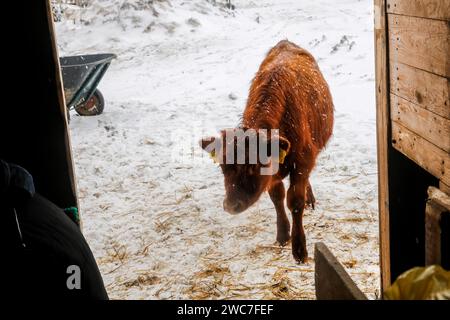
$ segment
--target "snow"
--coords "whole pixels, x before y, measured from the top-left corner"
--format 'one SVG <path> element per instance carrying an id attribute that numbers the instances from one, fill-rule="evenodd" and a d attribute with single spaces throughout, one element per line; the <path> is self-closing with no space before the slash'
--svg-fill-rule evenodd
<path id="1" fill-rule="evenodd" d="M 112 52 L 117 55 L 99 86 L 107 100 L 104 114 L 93 117 L 79 117 L 72 111 L 70 126 L 84 233 L 96 257 L 110 297 L 114 299 L 163 299 L 202 298 L 211 299 L 257 298 L 315 299 L 313 248 L 315 242 L 324 242 L 344 265 L 359 287 L 371 298 L 379 296 L 379 275 L 374 63 L 372 0 L 321 0 L 309 1 L 287 0 L 235 0 L 236 10 L 231 11 L 202 0 L 161 2 L 98 0 L 83 8 L 66 5 L 62 20 L 56 24 L 60 55 Z M 294 262 L 289 247 L 281 248 L 275 244 L 275 208 L 266 194 L 246 212 L 236 216 L 225 213 L 222 208 L 224 190 L 221 170 L 198 150 L 197 142 L 201 137 L 237 125 L 244 107 L 250 82 L 267 51 L 281 39 L 288 39 L 310 50 L 316 58 L 331 88 L 336 110 L 334 135 L 325 151 L 321 154 L 311 180 L 317 202 L 315 211 L 307 210 L 304 220 L 310 261 L 299 266 Z"/>

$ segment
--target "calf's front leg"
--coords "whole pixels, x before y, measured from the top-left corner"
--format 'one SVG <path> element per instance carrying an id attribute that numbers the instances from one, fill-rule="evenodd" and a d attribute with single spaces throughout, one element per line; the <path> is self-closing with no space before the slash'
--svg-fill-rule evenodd
<path id="1" fill-rule="evenodd" d="M 292 214 L 293 222 L 291 234 L 292 244 L 292 253 L 295 260 L 300 263 L 303 263 L 307 261 L 308 254 L 306 246 L 306 239 L 303 226 L 303 214 L 305 205 L 306 189 L 308 183 L 308 179 L 306 179 L 297 174 L 291 175 L 291 184 L 288 190 L 287 197 L 287 205 Z"/>
<path id="2" fill-rule="evenodd" d="M 290 224 L 285 211 L 284 201 L 286 192 L 282 180 L 275 181 L 277 182 L 272 183 L 268 190 L 271 199 L 274 204 L 276 210 L 277 216 L 277 234 L 276 239 L 279 244 L 283 246 L 289 241 L 290 237 Z"/>
<path id="3" fill-rule="evenodd" d="M 311 185 L 308 180 L 308 182 L 306 188 L 306 206 L 310 206 L 312 210 L 315 210 L 315 198 L 312 189 Z"/>

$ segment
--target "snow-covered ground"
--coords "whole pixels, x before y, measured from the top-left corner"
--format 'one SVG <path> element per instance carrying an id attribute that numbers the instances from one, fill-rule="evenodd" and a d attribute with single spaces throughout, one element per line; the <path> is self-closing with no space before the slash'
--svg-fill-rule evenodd
<path id="1" fill-rule="evenodd" d="M 372 0 L 235 0 L 236 10 L 229 11 L 202 0 L 161 2 L 121 0 L 91 0 L 88 8 L 66 7 L 62 20 L 56 24 L 60 55 L 107 52 L 118 55 L 99 86 L 107 101 L 104 114 L 94 117 L 78 117 L 73 112 L 70 125 L 85 235 L 97 259 L 110 297 L 116 299 L 211 298 L 215 299 L 260 298 L 314 299 L 313 244 L 320 241 L 328 245 L 368 297 L 375 298 L 379 290 L 377 194 Z M 224 192 L 221 170 L 211 161 L 200 159 L 196 141 L 204 134 L 237 125 L 245 104 L 250 81 L 269 48 L 286 38 L 310 50 L 315 56 L 331 87 L 336 110 L 336 121 L 333 138 L 319 160 L 311 181 L 317 201 L 315 211 L 308 210 L 304 217 L 310 261 L 302 265 L 295 264 L 289 247 L 281 248 L 275 244 L 275 211 L 268 196 L 264 195 L 257 204 L 241 215 L 231 217 L 221 209 Z M 179 145 L 186 147 L 180 152 L 190 161 L 179 161 Z M 191 144 L 195 156 L 189 157 Z"/>

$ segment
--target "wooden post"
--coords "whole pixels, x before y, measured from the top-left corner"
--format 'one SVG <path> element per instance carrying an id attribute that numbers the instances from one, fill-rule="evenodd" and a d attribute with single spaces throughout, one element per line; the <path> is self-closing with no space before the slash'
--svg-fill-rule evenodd
<path id="1" fill-rule="evenodd" d="M 376 109 L 377 127 L 378 177 L 379 211 L 379 230 L 380 252 L 381 286 L 381 292 L 391 285 L 390 263 L 389 210 L 388 159 L 388 152 L 390 141 L 390 123 L 389 92 L 389 71 L 387 31 L 386 0 L 375 0 L 375 39 L 376 91 L 376 99 L 377 105 Z"/>
<path id="2" fill-rule="evenodd" d="M 441 248 L 441 220 L 443 213 L 450 212 L 450 197 L 436 188 L 430 187 L 428 191 L 429 198 L 426 207 L 426 229 L 425 233 L 426 237 L 426 265 L 441 264 L 442 253 Z"/>

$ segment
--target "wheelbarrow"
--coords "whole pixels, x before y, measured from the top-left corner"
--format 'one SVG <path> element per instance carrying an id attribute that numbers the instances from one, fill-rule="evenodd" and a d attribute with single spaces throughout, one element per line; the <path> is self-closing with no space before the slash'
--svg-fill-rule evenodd
<path id="1" fill-rule="evenodd" d="M 103 96 L 97 86 L 111 63 L 112 59 L 117 57 L 113 54 L 93 54 L 89 55 L 68 56 L 60 58 L 64 88 L 64 93 L 68 110 L 74 109 L 79 115 L 86 116 L 98 115 L 103 112 L 105 103 Z"/>

